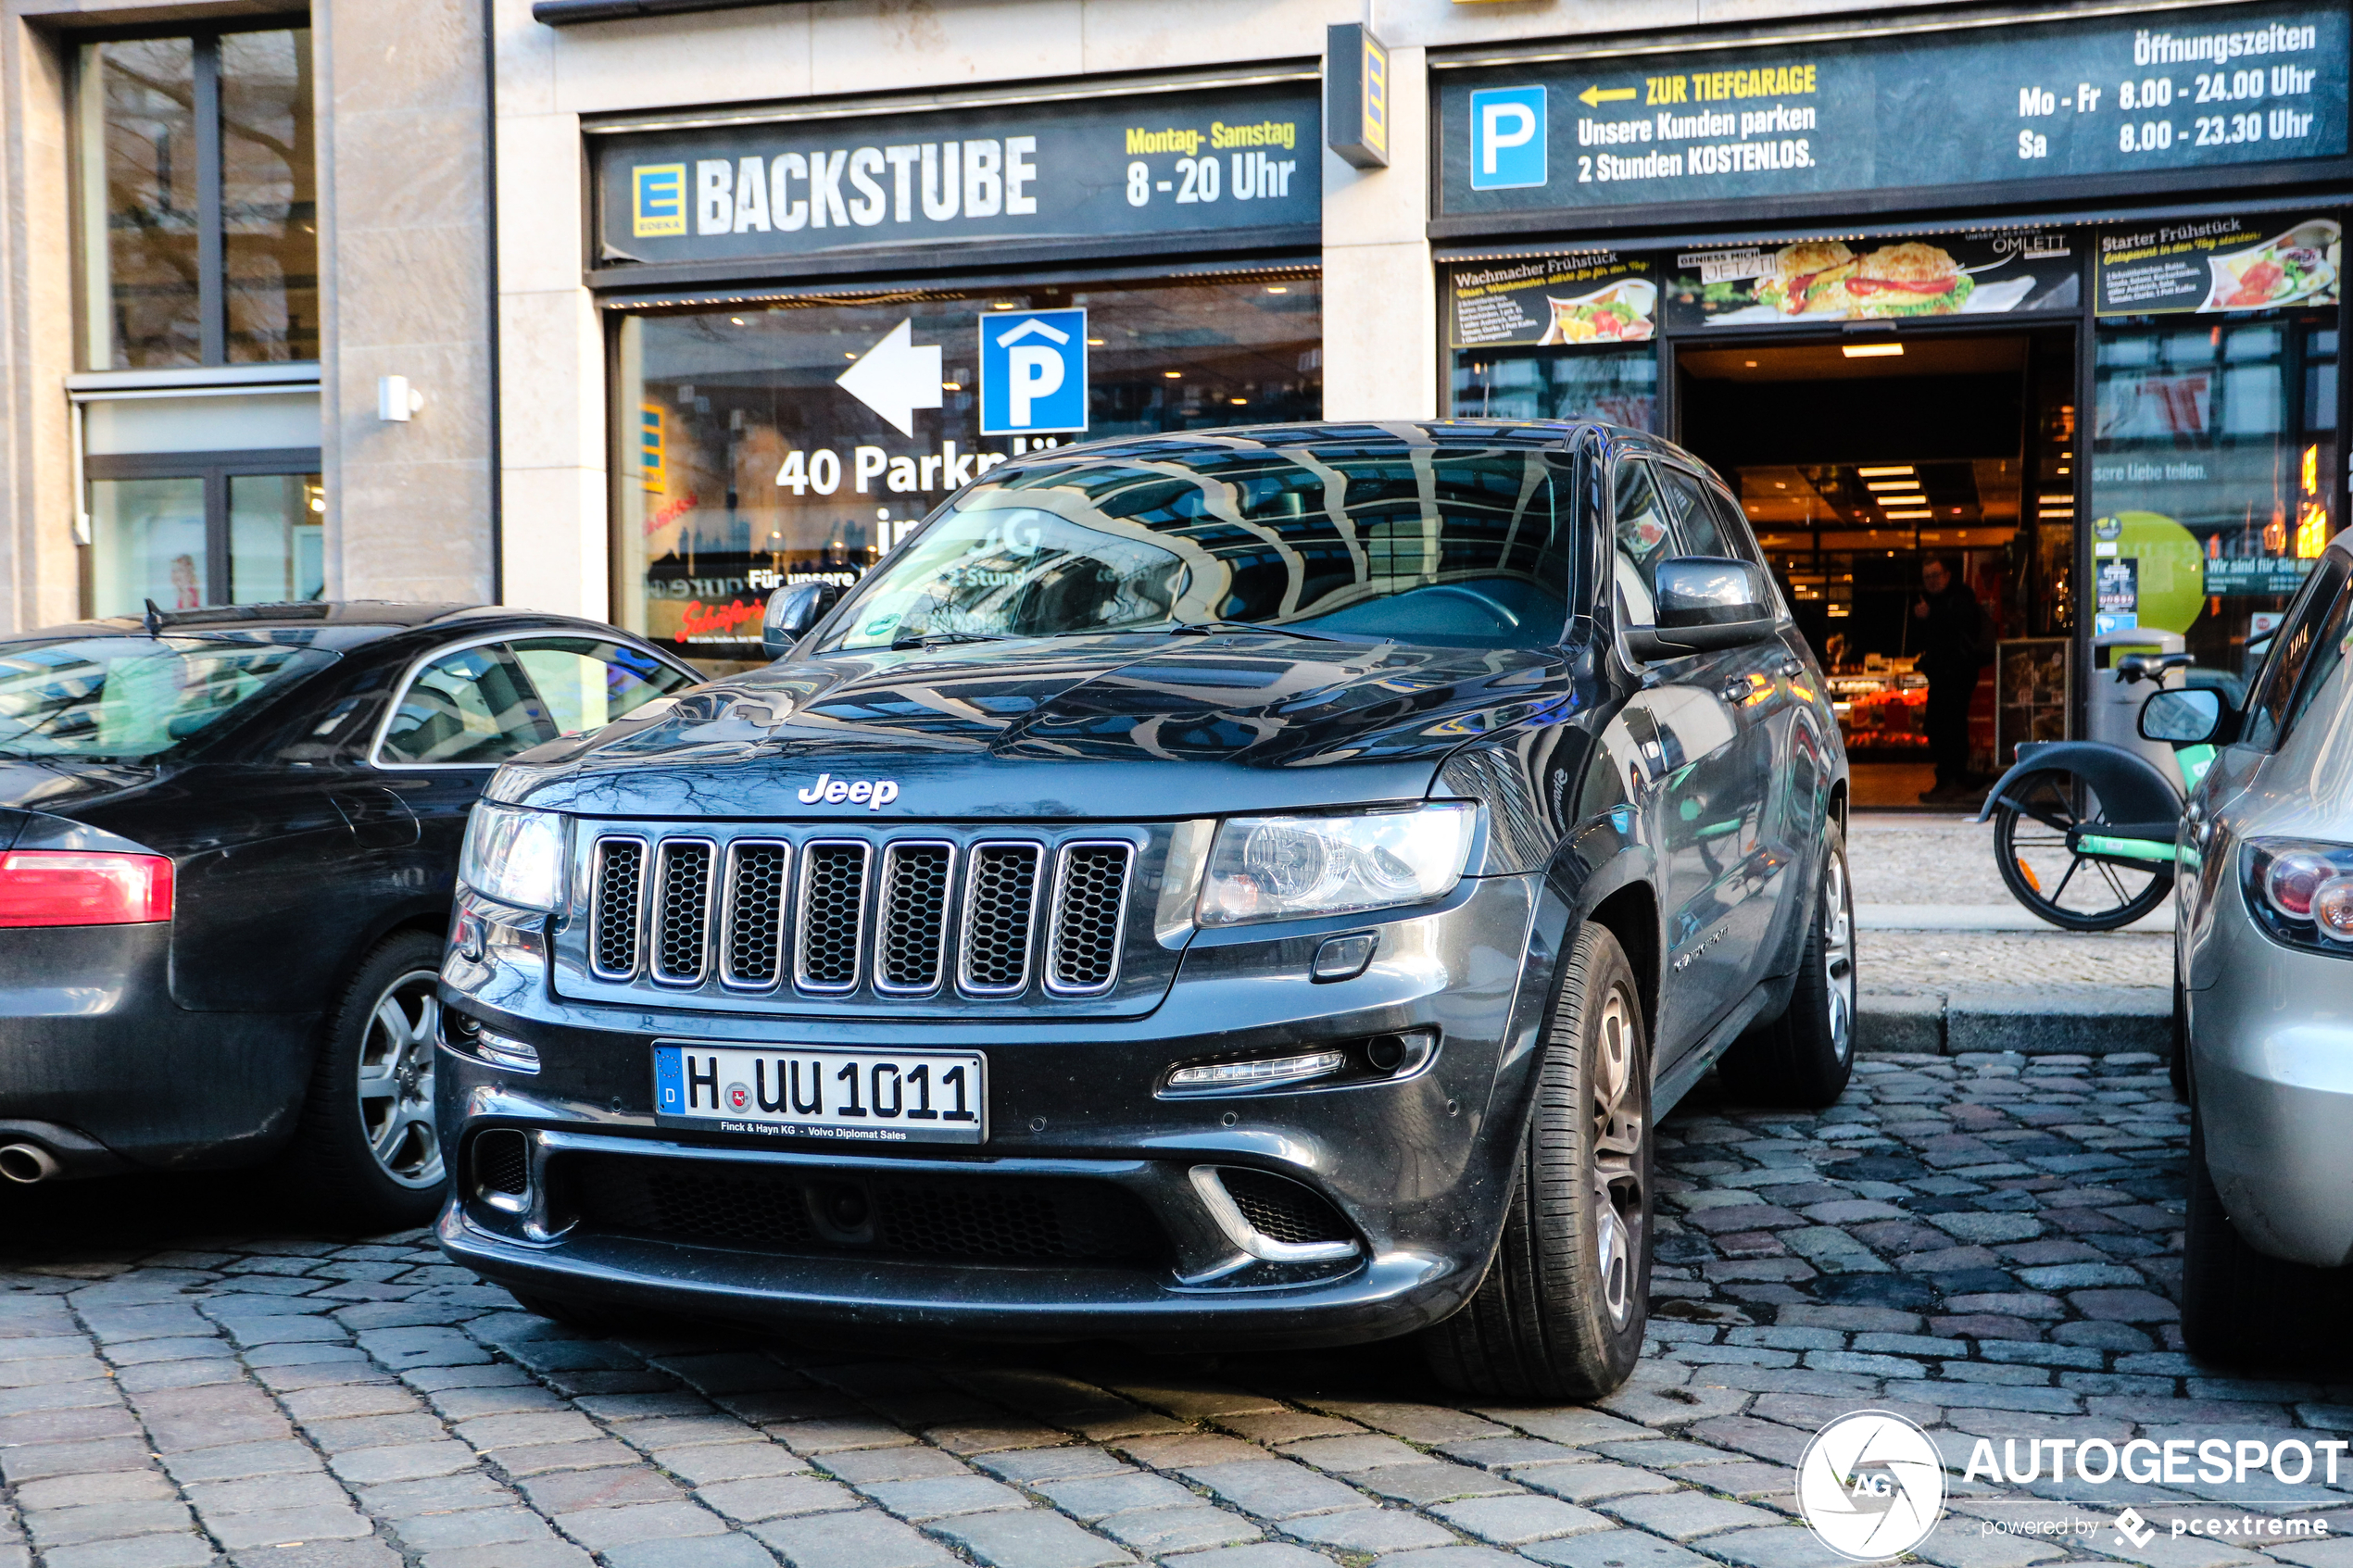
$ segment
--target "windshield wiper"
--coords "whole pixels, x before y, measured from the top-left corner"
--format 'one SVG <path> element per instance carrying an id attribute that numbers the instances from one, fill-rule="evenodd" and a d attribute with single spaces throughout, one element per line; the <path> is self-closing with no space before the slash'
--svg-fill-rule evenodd
<path id="1" fill-rule="evenodd" d="M 1314 633 L 1285 625 L 1270 623 L 1251 623 L 1219 620 L 1202 622 L 1173 622 L 1165 629 L 1167 635 L 1264 633 L 1321 642 L 1350 642 L 1355 640 L 1325 633 Z"/>
<path id="2" fill-rule="evenodd" d="M 937 646 L 1015 640 L 1007 634 L 967 632 L 940 632 L 903 637 L 893 641 L 889 646 L 894 652 Z"/>

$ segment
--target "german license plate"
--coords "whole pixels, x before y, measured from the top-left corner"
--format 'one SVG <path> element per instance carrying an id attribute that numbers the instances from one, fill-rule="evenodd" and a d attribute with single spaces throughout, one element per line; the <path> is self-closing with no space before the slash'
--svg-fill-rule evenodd
<path id="1" fill-rule="evenodd" d="M 657 1123 L 721 1132 L 870 1142 L 982 1143 L 987 1136 L 986 1060 L 979 1052 L 877 1051 L 804 1047 L 749 1048 L 658 1041 L 653 1048 Z"/>

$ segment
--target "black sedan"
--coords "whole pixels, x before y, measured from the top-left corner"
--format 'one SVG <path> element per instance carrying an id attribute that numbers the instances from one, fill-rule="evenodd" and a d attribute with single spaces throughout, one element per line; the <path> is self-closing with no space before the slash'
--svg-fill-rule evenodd
<path id="1" fill-rule="evenodd" d="M 386 1227 L 424 1223 L 438 1206 L 444 1173 L 432 1116 L 436 981 L 464 822 L 494 765 L 544 741 L 595 729 L 701 678 L 638 639 L 595 622 L 492 607 L 309 603 L 231 607 L 63 625 L 0 642 L 0 1174 L 18 1184 L 131 1171 L 223 1168 L 284 1158 L 304 1185 L 352 1223 Z"/>

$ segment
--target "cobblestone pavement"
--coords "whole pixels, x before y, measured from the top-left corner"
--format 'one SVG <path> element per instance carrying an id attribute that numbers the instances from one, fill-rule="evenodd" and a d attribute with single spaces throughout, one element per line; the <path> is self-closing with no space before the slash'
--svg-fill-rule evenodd
<path id="1" fill-rule="evenodd" d="M 1208 1360 L 1098 1349 L 916 1353 L 829 1338 L 583 1337 L 527 1313 L 409 1235 L 350 1243 L 290 1236 L 197 1236 L 188 1215 L 267 1210 L 265 1189 L 48 1188 L 0 1207 L 0 1568 L 391 1567 L 447 1568 L 1088 1568 L 1148 1560 L 1191 1568 L 1495 1568 L 1531 1562 L 1577 1568 L 1808 1568 L 1835 1561 L 1791 1519 L 1793 1461 L 1826 1419 L 1876 1405 L 1927 1425 L 1946 1450 L 1954 1500 L 1918 1556 L 1943 1568 L 2007 1568 L 2068 1555 L 2184 1568 L 2267 1560 L 2339 1568 L 2353 1553 L 2343 1542 L 2171 1535 L 2171 1522 L 2291 1506 L 2353 1526 L 2340 1485 L 2099 1487 L 2079 1507 L 2042 1485 L 1962 1477 L 1974 1440 L 2208 1437 L 2322 1440 L 2353 1430 L 2353 1388 L 2209 1375 L 2179 1354 L 2175 1327 L 2185 1120 L 2153 1058 L 1867 1057 L 1845 1099 L 1823 1114 L 1747 1111 L 1700 1093 L 1664 1125 L 1653 1341 L 1631 1385 L 1596 1408 L 1509 1408 L 1442 1396 L 1401 1349 Z M 2108 1524 L 2129 1499 L 2158 1531 L 2136 1549 Z M 2081 1524 L 2065 1545 L 1991 1529 Z"/>

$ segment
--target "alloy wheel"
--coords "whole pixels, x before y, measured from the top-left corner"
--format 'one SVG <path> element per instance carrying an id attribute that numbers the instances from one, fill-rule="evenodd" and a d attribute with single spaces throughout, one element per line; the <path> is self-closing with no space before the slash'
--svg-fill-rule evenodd
<path id="1" fill-rule="evenodd" d="M 1642 1157 L 1647 1131 L 1635 1072 L 1631 1001 L 1623 990 L 1613 985 L 1604 997 L 1595 1040 L 1597 1054 L 1588 1079 L 1593 1091 L 1591 1116 L 1594 1227 L 1604 1304 L 1613 1326 L 1622 1328 L 1635 1310 L 1634 1275 L 1646 1225 L 1646 1196 L 1642 1190 Z"/>
<path id="2" fill-rule="evenodd" d="M 361 1131 L 380 1169 L 394 1181 L 411 1188 L 430 1187 L 442 1180 L 443 1163 L 434 1120 L 434 1055 L 438 1029 L 437 971 L 423 968 L 404 972 L 386 986 L 371 1010 L 359 1055 L 357 1088 Z"/>
<path id="3" fill-rule="evenodd" d="M 1822 953 L 1830 1033 L 1835 1058 L 1843 1062 L 1852 1051 L 1857 981 L 1855 950 L 1855 933 L 1851 896 L 1843 856 L 1834 851 L 1830 855 L 1823 892 Z"/>

